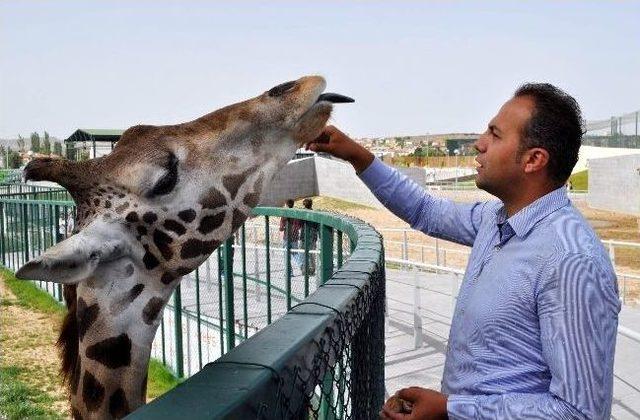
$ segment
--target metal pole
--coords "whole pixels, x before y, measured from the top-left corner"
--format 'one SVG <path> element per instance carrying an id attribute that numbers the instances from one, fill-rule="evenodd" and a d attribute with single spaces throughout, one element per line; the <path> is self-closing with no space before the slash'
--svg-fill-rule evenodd
<path id="1" fill-rule="evenodd" d="M 321 270 L 319 278 L 320 284 L 324 284 L 330 278 L 333 273 L 333 229 L 332 227 L 322 224 L 320 226 L 320 250 Z"/>
<path id="2" fill-rule="evenodd" d="M 248 316 L 247 293 L 247 281 L 246 258 L 246 228 L 244 223 L 241 228 L 241 247 L 242 279 L 243 301 L 243 311 L 244 333 L 244 338 L 247 339 L 248 337 Z"/>
<path id="3" fill-rule="evenodd" d="M 233 235 L 225 241 L 224 248 L 225 295 L 226 305 L 226 329 L 227 349 L 228 351 L 235 347 L 235 332 L 234 295 L 234 284 L 233 261 L 233 250 L 234 238 Z"/>
<path id="4" fill-rule="evenodd" d="M 403 249 L 402 251 L 404 260 L 408 260 L 408 244 L 407 233 L 406 229 L 404 230 L 403 231 Z"/>
<path id="5" fill-rule="evenodd" d="M 179 377 L 184 377 L 183 343 L 182 332 L 182 315 L 181 292 L 181 288 L 179 284 L 174 293 L 174 325 L 175 342 L 176 346 L 176 375 Z"/>
<path id="6" fill-rule="evenodd" d="M 202 348 L 201 325 L 201 316 L 200 293 L 200 284 L 199 267 L 195 269 L 196 291 L 196 304 L 197 326 L 197 333 L 198 353 L 199 369 L 202 370 Z"/>
<path id="7" fill-rule="evenodd" d="M 419 349 L 422 345 L 423 338 L 422 323 L 422 319 L 420 314 L 421 308 L 421 295 L 420 280 L 418 275 L 418 271 L 415 266 L 412 267 L 414 283 L 414 304 L 413 308 L 414 326 L 414 349 Z"/>
<path id="8" fill-rule="evenodd" d="M 286 219 L 284 235 L 285 241 L 285 283 L 286 297 L 287 311 L 291 308 L 291 274 L 292 269 L 291 264 L 291 243 L 289 239 L 289 233 L 291 229 L 291 219 L 288 218 Z"/>
<path id="9" fill-rule="evenodd" d="M 270 256 L 270 237 L 269 220 L 269 216 L 265 216 L 265 236 L 266 258 L 266 289 L 267 295 L 267 323 L 271 324 L 272 313 L 271 302 L 271 279 Z"/>

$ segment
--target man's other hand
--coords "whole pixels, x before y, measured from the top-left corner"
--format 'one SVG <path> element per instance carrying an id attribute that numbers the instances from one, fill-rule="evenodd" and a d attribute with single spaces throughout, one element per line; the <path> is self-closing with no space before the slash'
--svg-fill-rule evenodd
<path id="1" fill-rule="evenodd" d="M 361 172 L 369 166 L 374 159 L 373 154 L 335 127 L 330 125 L 326 127 L 318 137 L 306 145 L 306 149 L 316 152 L 323 152 L 328 153 L 336 157 L 347 161 L 353 165 L 357 173 Z"/>
<path id="2" fill-rule="evenodd" d="M 416 387 L 411 387 L 400 390 L 394 396 L 409 403 L 411 407 L 411 412 L 394 412 L 390 404 L 385 404 L 380 413 L 381 419 L 398 420 L 434 420 L 447 419 L 447 399 L 446 395 L 433 390 Z"/>

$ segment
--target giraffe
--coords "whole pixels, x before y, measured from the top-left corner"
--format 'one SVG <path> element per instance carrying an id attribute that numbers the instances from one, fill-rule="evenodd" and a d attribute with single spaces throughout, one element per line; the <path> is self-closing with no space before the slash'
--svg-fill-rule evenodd
<path id="1" fill-rule="evenodd" d="M 43 158 L 32 161 L 25 169 L 25 179 L 55 181 L 67 189 L 77 205 L 76 233 L 25 264 L 15 273 L 18 278 L 63 283 L 68 310 L 58 340 L 62 361 L 61 371 L 68 387 L 72 416 L 77 419 L 121 418 L 145 403 L 148 366 L 152 342 L 165 304 L 183 276 L 192 271 L 245 221 L 273 176 L 293 155 L 297 148 L 318 136 L 331 114 L 334 102 L 352 102 L 350 98 L 332 93 L 323 93 L 327 82 L 320 76 L 308 76 L 276 86 L 254 98 L 223 108 L 188 123 L 163 126 L 138 125 L 126 130 L 110 155 L 82 162 Z"/>

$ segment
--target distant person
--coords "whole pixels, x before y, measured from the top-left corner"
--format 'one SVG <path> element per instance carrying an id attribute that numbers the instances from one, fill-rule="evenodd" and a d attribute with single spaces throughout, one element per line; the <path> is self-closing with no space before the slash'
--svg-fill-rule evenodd
<path id="1" fill-rule="evenodd" d="M 291 219 L 284 217 L 280 219 L 280 224 L 279 229 L 282 234 L 283 246 L 286 250 L 288 244 L 290 250 L 294 250 L 298 248 L 298 243 L 300 235 L 301 222 L 297 219 Z M 285 203 L 287 208 L 293 208 L 295 200 L 289 199 Z M 296 251 L 291 251 L 291 259 L 296 260 Z M 289 261 L 289 272 L 293 273 L 291 265 Z M 287 234 L 286 226 L 289 222 L 289 228 Z"/>
<path id="2" fill-rule="evenodd" d="M 400 390 L 396 396 L 407 402 L 405 414 L 392 411 L 391 403 L 399 407 L 396 397 L 384 407 L 381 416 L 392 419 L 481 418 L 520 418 L 608 419 L 611 411 L 614 355 L 620 306 L 616 277 L 608 255 L 594 231 L 568 199 L 565 184 L 577 160 L 582 134 L 581 112 L 575 99 L 551 84 L 525 84 L 502 107 L 476 142 L 478 169 L 476 185 L 500 199 L 495 201 L 460 204 L 430 195 L 421 187 L 379 160 L 332 125 L 315 141 L 308 145 L 311 150 L 327 152 L 350 162 L 364 182 L 384 205 L 414 228 L 430 235 L 473 247 L 457 300 L 448 340 L 441 392 L 415 387 Z"/>
<path id="3" fill-rule="evenodd" d="M 308 255 L 308 267 L 305 266 L 305 260 L 304 255 L 301 255 L 300 262 L 300 268 L 302 273 L 306 273 L 311 276 L 316 274 L 316 254 L 311 252 L 317 249 L 318 227 L 317 223 L 309 221 L 302 222 L 300 233 L 300 247 L 305 248 L 305 242 L 308 242 L 308 250 L 310 251 Z M 313 201 L 310 197 L 303 200 L 303 207 L 308 210 L 312 210 Z"/>
<path id="4" fill-rule="evenodd" d="M 567 189 L 568 191 L 572 191 L 573 190 L 573 186 L 571 182 L 572 181 L 567 181 Z"/>

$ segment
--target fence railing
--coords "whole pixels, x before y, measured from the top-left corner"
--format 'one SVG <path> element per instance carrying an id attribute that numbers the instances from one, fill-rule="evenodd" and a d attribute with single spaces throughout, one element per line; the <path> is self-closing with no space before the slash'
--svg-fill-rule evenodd
<path id="1" fill-rule="evenodd" d="M 378 230 L 383 234 L 387 261 L 396 264 L 405 263 L 420 269 L 424 266 L 439 267 L 435 272 L 446 272 L 450 269 L 461 269 L 465 267 L 470 253 L 470 248 L 457 245 L 445 240 L 430 237 L 425 244 L 425 235 L 410 228 L 382 228 Z M 640 243 L 612 240 L 602 240 L 603 245 L 607 248 L 618 279 L 620 299 L 624 305 L 640 305 L 640 253 Z"/>
<path id="2" fill-rule="evenodd" d="M 278 417 L 354 418 L 375 416 L 384 399 L 384 257 L 382 239 L 372 228 L 358 220 L 339 215 L 297 210 L 258 208 L 255 217 L 249 221 L 194 272 L 184 277 L 167 306 L 151 352 L 179 376 L 194 376 L 176 389 L 140 411 L 134 417 L 166 417 L 176 409 L 166 411 L 166 405 L 183 404 L 190 417 L 219 417 L 213 412 L 237 418 L 256 417 Z M 40 190 L 17 192 L 9 188 L 0 199 L 0 257 L 3 264 L 13 270 L 71 234 L 75 210 L 73 202 L 38 199 L 48 192 Z M 283 241 L 294 219 L 302 220 L 302 242 Z M 63 289 L 57 284 L 35 282 L 61 302 Z M 280 232 L 282 216 L 288 219 Z M 318 229 L 317 245 L 313 232 Z M 57 189 L 49 194 L 62 194 Z"/>

